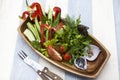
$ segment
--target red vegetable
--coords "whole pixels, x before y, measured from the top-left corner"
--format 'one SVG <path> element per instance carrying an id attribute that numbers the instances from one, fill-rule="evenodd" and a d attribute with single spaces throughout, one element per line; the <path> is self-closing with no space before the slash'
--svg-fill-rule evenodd
<path id="1" fill-rule="evenodd" d="M 54 17 L 54 21 L 60 12 L 61 15 L 61 9 L 58 7 L 54 7 L 53 10 L 55 12 Z"/>
<path id="2" fill-rule="evenodd" d="M 31 14 L 31 18 L 33 19 L 38 16 L 39 16 L 40 20 L 42 19 L 43 14 L 42 9 L 40 4 L 36 2 L 33 3 L 29 6 L 28 4 L 26 5 L 32 9 L 36 8 L 35 9 L 33 13 L 29 13 L 31 12 L 29 11 L 27 11 L 23 12 L 22 17 L 21 17 L 24 21 L 26 18 L 26 14 L 29 16 Z"/>
<path id="3" fill-rule="evenodd" d="M 26 19 L 26 15 L 29 16 L 30 15 L 29 11 L 25 11 L 22 13 L 22 17 L 19 17 L 24 20 Z"/>
<path id="4" fill-rule="evenodd" d="M 62 56 L 54 49 L 52 45 L 49 45 L 47 49 L 49 56 L 54 60 L 58 61 L 62 61 Z"/>
<path id="5" fill-rule="evenodd" d="M 61 21 L 58 25 L 57 30 L 61 30 L 59 29 L 63 28 L 64 23 L 62 22 Z"/>
<path id="6" fill-rule="evenodd" d="M 41 21 L 43 14 L 42 9 L 40 4 L 36 2 L 33 2 L 35 3 L 31 3 L 33 4 L 29 7 L 33 9 L 36 8 L 35 12 L 32 14 L 32 16 L 33 20 L 36 16 L 39 16 Z"/>
<path id="7" fill-rule="evenodd" d="M 71 54 L 67 53 L 63 56 L 63 57 L 65 61 L 69 61 L 72 57 Z"/>
<path id="8" fill-rule="evenodd" d="M 65 47 L 61 45 L 58 50 L 61 54 L 64 54 L 66 51 Z"/>
<path id="9" fill-rule="evenodd" d="M 40 29 L 41 41 L 41 45 L 43 49 L 44 45 L 43 45 L 45 41 L 44 31 L 44 27 L 45 28 L 49 29 L 49 26 L 46 24 L 42 24 L 40 25 Z"/>

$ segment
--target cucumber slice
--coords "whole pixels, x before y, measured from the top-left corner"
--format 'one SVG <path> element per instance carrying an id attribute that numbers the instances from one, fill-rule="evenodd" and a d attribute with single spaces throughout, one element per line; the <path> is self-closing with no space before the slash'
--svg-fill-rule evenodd
<path id="1" fill-rule="evenodd" d="M 49 18 L 52 22 L 53 18 L 53 12 L 49 7 L 48 14 L 48 20 Z"/>
<path id="2" fill-rule="evenodd" d="M 30 41 L 35 41 L 35 38 L 31 31 L 28 29 L 27 28 L 24 32 L 24 34 L 28 39 Z"/>
<path id="3" fill-rule="evenodd" d="M 38 42 L 39 40 L 40 42 L 40 37 L 37 29 L 35 25 L 34 27 L 30 22 L 27 23 L 28 29 L 30 29 L 33 34 Z"/>
<path id="4" fill-rule="evenodd" d="M 35 32 L 38 43 L 40 40 L 40 33 L 39 35 L 40 32 L 38 30 L 36 25 L 34 25 L 34 26 L 36 33 Z"/>
<path id="5" fill-rule="evenodd" d="M 35 24 L 39 32 L 40 32 L 40 25 L 36 16 L 35 20 Z"/>

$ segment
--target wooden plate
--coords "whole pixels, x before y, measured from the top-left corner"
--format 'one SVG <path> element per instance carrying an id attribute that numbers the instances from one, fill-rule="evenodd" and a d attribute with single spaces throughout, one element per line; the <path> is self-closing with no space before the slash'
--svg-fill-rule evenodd
<path id="1" fill-rule="evenodd" d="M 23 33 L 24 31 L 27 27 L 27 22 L 31 22 L 29 18 L 28 18 L 22 23 L 24 24 L 22 24 L 18 27 L 18 31 L 19 33 L 22 37 L 33 50 L 43 58 L 52 64 L 64 70 L 80 76 L 91 78 L 96 78 L 99 74 L 108 60 L 110 56 L 110 54 L 108 50 L 94 37 L 92 35 L 88 35 L 92 38 L 93 42 L 93 44 L 97 45 L 101 50 L 101 52 L 97 58 L 96 60 L 90 62 L 89 60 L 88 62 L 88 66 L 87 70 L 83 70 L 77 69 L 74 65 L 70 65 L 64 62 L 61 62 L 55 61 L 51 59 L 46 57 L 33 47 Z"/>

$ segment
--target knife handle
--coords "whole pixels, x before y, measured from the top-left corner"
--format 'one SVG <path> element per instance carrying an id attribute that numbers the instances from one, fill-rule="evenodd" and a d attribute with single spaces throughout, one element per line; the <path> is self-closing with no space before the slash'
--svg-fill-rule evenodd
<path id="1" fill-rule="evenodd" d="M 62 78 L 50 71 L 49 70 L 46 66 L 43 71 L 44 73 L 52 79 L 55 80 L 64 80 Z"/>
<path id="2" fill-rule="evenodd" d="M 38 74 L 42 79 L 43 80 L 49 80 L 48 77 L 46 77 L 44 73 L 38 70 L 37 72 Z"/>

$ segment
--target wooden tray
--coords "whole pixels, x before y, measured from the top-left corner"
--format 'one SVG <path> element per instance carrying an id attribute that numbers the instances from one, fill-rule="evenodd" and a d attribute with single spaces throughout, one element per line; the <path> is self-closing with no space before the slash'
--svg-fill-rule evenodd
<path id="1" fill-rule="evenodd" d="M 92 61 L 93 62 L 88 61 L 88 66 L 87 70 L 83 70 L 77 69 L 74 65 L 70 65 L 66 63 L 62 62 L 55 61 L 51 59 L 46 57 L 33 47 L 23 33 L 24 31 L 27 27 L 27 22 L 31 22 L 29 18 L 28 18 L 22 23 L 24 24 L 22 24 L 18 27 L 18 31 L 19 33 L 22 37 L 33 50 L 43 58 L 52 64 L 64 70 L 77 75 L 90 78 L 96 78 L 99 74 L 102 69 L 108 60 L 110 56 L 110 54 L 108 50 L 94 37 L 92 35 L 88 35 L 92 38 L 93 42 L 93 44 L 97 45 L 101 50 L 101 52 L 96 60 Z"/>

